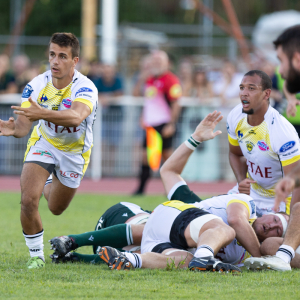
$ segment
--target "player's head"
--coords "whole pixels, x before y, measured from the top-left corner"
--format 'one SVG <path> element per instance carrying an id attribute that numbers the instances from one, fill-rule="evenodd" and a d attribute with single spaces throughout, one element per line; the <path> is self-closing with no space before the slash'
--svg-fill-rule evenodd
<path id="1" fill-rule="evenodd" d="M 49 48 L 49 59 L 52 75 L 55 78 L 59 79 L 64 77 L 69 74 L 74 72 L 74 69 L 79 59 L 79 55 L 80 47 L 79 42 L 75 35 L 71 33 L 54 33 L 50 39 Z"/>
<path id="2" fill-rule="evenodd" d="M 274 214 L 267 214 L 260 217 L 255 220 L 252 226 L 260 242 L 263 242 L 266 238 L 271 237 L 283 237 L 286 231 L 288 222 L 289 220 L 289 215 L 288 215 L 284 213 L 278 213 Z"/>
<path id="3" fill-rule="evenodd" d="M 251 70 L 245 74 L 241 82 L 240 87 L 240 91 L 239 95 L 243 106 L 243 113 L 250 114 L 254 114 L 257 110 L 258 112 L 261 108 L 265 108 L 269 106 L 269 99 L 271 91 L 272 83 L 271 79 L 265 72 L 258 70 Z"/>
<path id="4" fill-rule="evenodd" d="M 167 53 L 163 51 L 154 51 L 151 56 L 151 72 L 153 76 L 156 76 L 161 75 L 168 71 L 169 65 L 169 59 Z"/>
<path id="5" fill-rule="evenodd" d="M 300 91 L 300 25 L 296 25 L 287 29 L 273 42 L 276 48 L 277 56 L 280 61 L 280 66 L 279 71 L 281 75 L 287 82 L 287 88 L 290 93 L 296 93 Z"/>

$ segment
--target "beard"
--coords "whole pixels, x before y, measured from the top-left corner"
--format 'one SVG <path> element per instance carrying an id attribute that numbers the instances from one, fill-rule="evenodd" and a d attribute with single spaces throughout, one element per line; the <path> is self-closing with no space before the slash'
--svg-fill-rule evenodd
<path id="1" fill-rule="evenodd" d="M 300 90 L 300 71 L 297 70 L 293 67 L 291 61 L 290 63 L 290 67 L 287 78 L 286 79 L 286 85 L 288 92 L 292 93 L 293 94 L 298 93 Z"/>
<path id="2" fill-rule="evenodd" d="M 243 108 L 242 110 L 242 114 L 243 113 L 250 115 L 254 114 L 254 111 L 255 110 L 251 109 L 247 111 L 246 112 Z"/>

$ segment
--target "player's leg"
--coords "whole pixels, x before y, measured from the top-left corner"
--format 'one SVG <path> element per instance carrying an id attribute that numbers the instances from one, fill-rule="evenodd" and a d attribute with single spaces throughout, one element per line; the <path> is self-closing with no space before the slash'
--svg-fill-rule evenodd
<path id="1" fill-rule="evenodd" d="M 299 247 L 300 243 L 300 218 L 299 220 L 300 212 L 300 203 L 296 203 L 293 207 L 290 217 L 290 220 L 288 226 L 282 245 L 280 245 L 275 255 L 259 258 L 249 258 L 245 260 L 245 266 L 250 269 L 270 269 L 280 271 L 290 271 L 291 267 L 290 265 L 291 261 L 295 256 L 295 250 Z"/>
<path id="2" fill-rule="evenodd" d="M 77 188 L 71 188 L 64 185 L 60 182 L 56 176 L 53 176 L 51 185 L 49 184 L 50 185 L 50 189 L 46 198 L 48 201 L 48 206 L 51 212 L 55 215 L 60 215 L 69 205 L 75 194 L 77 190 Z"/>
<path id="3" fill-rule="evenodd" d="M 43 241 L 43 227 L 39 212 L 38 211 L 39 201 L 46 181 L 49 175 L 49 173 L 46 169 L 39 165 L 35 163 L 25 163 L 22 170 L 21 179 L 21 222 L 26 243 L 29 248 L 30 255 L 32 259 L 29 262 L 28 268 L 33 268 L 44 265 L 42 261 L 37 261 L 39 256 L 44 262 Z"/>

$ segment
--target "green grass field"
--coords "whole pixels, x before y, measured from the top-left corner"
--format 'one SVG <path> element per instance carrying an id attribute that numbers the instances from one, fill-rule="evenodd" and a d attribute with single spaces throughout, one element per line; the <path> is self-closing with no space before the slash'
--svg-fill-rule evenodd
<path id="1" fill-rule="evenodd" d="M 49 256 L 51 252 L 48 240 L 56 235 L 75 234 L 93 230 L 101 214 L 110 206 L 121 201 L 127 201 L 136 203 L 145 209 L 152 209 L 158 204 L 165 201 L 165 197 L 150 196 L 141 198 L 134 198 L 127 196 L 95 195 L 77 194 L 68 209 L 60 216 L 53 216 L 48 209 L 46 201 L 43 197 L 39 205 L 45 231 L 44 237 L 46 261 L 46 268 L 38 270 L 27 270 L 25 266 L 29 256 L 28 249 L 25 244 L 19 219 L 20 207 L 20 194 L 14 193 L 0 193 L 0 224 L 1 228 L 0 237 L 0 299 L 10 298 L 53 299 L 71 298 L 80 299 L 86 298 L 145 299 L 169 299 L 173 298 L 198 299 L 300 299 L 300 271 L 295 270 L 291 272 L 282 273 L 270 272 L 257 272 L 253 273 L 244 271 L 241 276 L 237 276 L 208 273 L 196 273 L 185 270 L 137 270 L 126 272 L 109 270 L 105 265 L 63 264 L 56 265 L 51 263 Z M 92 248 L 84 247 L 78 252 L 87 253 L 92 253 Z"/>

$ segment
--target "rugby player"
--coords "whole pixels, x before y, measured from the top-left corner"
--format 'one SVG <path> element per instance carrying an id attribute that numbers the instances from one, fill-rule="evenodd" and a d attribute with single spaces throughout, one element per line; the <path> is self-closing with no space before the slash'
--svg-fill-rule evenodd
<path id="1" fill-rule="evenodd" d="M 235 239 L 226 247 L 221 249 L 217 255 L 222 261 L 237 264 L 242 262 L 247 256 L 246 252 L 242 245 L 254 256 L 260 256 L 258 240 L 255 233 L 262 242 L 266 237 L 271 236 L 281 237 L 286 229 L 288 216 L 280 215 L 266 215 L 259 219 L 255 220 L 255 206 L 251 197 L 246 195 L 227 195 L 214 197 L 201 202 L 200 198 L 190 191 L 180 175 L 192 151 L 188 146 L 193 147 L 188 142 L 179 147 L 175 152 L 163 166 L 161 170 L 161 176 L 170 200 L 178 199 L 185 202 L 175 201 L 171 201 L 164 203 L 156 208 L 150 218 L 143 233 L 142 252 L 152 251 L 165 254 L 169 253 L 173 255 L 176 249 L 181 250 L 178 256 L 182 255 L 182 251 L 186 250 L 187 246 L 181 241 L 176 240 L 178 234 L 180 230 L 171 229 L 169 225 L 172 223 L 172 209 L 176 209 L 185 211 L 197 207 L 222 218 L 225 223 L 231 225 L 235 230 L 237 234 L 237 239 L 241 245 L 239 245 Z M 109 247 L 103 247 L 99 252 L 108 261 L 112 261 L 117 257 L 124 259 L 124 255 Z M 146 260 L 142 267 L 159 267 L 164 268 L 166 265 L 166 255 L 160 256 L 159 263 L 152 265 L 147 260 L 152 258 L 153 254 L 142 254 L 141 261 Z M 51 239 L 51 243 L 55 245 L 59 249 L 64 249 L 68 247 L 67 236 Z M 92 235 L 96 235 L 91 232 L 84 234 L 85 240 Z M 81 239 L 80 235 L 68 237 L 74 238 L 73 245 L 77 238 Z M 138 266 L 134 263 L 140 260 L 134 256 L 133 266 Z M 165 220 L 167 215 L 171 216 L 169 221 Z M 55 251 L 55 254 L 61 254 L 61 250 Z M 249 217 L 253 226 L 253 230 L 249 222 Z M 161 210 L 166 210 L 166 213 L 160 213 Z M 194 205 L 188 205 L 184 203 L 194 203 Z M 181 258 L 170 256 L 174 259 L 179 259 Z M 128 256 L 132 258 L 131 254 L 124 254 Z M 92 245 L 89 241 L 86 245 Z M 114 229 L 112 227 L 105 230 Z M 59 245 L 64 241 L 64 245 Z M 134 233 L 132 238 L 135 239 Z M 145 246 L 143 250 L 143 242 Z M 63 254 L 67 254 L 66 250 Z"/>
<path id="2" fill-rule="evenodd" d="M 244 193 L 249 195 L 254 199 L 257 209 L 257 214 L 261 215 L 272 211 L 275 195 L 275 185 L 284 175 L 288 173 L 299 163 L 300 155 L 300 147 L 298 134 L 290 123 L 273 108 L 269 104 L 272 82 L 267 74 L 259 70 L 252 70 L 245 74 L 240 85 L 240 94 L 241 104 L 237 105 L 229 114 L 227 120 L 227 125 L 229 144 L 229 158 L 231 166 L 238 182 L 238 188 L 240 193 Z M 280 206 L 280 211 L 284 211 L 289 214 L 290 208 L 291 195 L 287 196 L 286 206 L 283 202 Z M 299 190 L 293 191 L 292 202 L 299 197 Z M 247 161 L 246 165 L 244 157 Z"/>
<path id="3" fill-rule="evenodd" d="M 300 267 L 297 263 L 300 254 L 295 254 L 295 250 L 299 253 L 300 237 L 300 197 L 297 198 L 293 198 L 291 204 L 291 215 L 286 234 L 283 240 L 276 240 L 272 239 L 266 241 L 262 248 L 264 254 L 273 255 L 260 258 L 259 259 L 255 258 L 247 260 L 247 266 L 251 269 L 255 268 L 260 269 L 271 269 L 281 271 L 290 271 L 291 267 Z M 280 66 L 279 71 L 281 75 L 286 81 L 286 88 L 291 93 L 295 93 L 299 92 L 300 86 L 300 25 L 296 25 L 285 30 L 274 42 L 278 58 L 280 61 Z M 275 191 L 276 195 L 274 206 L 274 210 L 277 211 L 281 202 L 285 201 L 286 197 L 293 191 L 293 195 L 300 188 L 300 163 L 298 162 L 290 173 L 277 183 Z"/>
<path id="4" fill-rule="evenodd" d="M 38 210 L 39 200 L 43 192 L 51 212 L 55 215 L 59 215 L 67 208 L 76 192 L 89 163 L 93 139 L 92 128 L 96 113 L 98 94 L 97 90 L 93 83 L 75 69 L 79 59 L 80 44 L 77 38 L 71 33 L 54 33 L 49 44 L 49 56 L 50 70 L 36 77 L 26 85 L 22 95 L 22 106 L 12 106 L 18 116 L 16 120 L 12 117 L 7 121 L 0 120 L 0 136 L 24 137 L 28 134 L 34 121 L 39 121 L 38 125 L 34 127 L 25 153 L 23 169 L 21 175 L 21 222 L 26 243 L 31 257 L 27 265 L 29 269 L 43 267 L 45 264 L 43 248 L 43 236 L 44 232 L 42 222 Z M 46 180 L 53 172 L 53 179 Z M 46 181 L 50 184 L 45 186 Z"/>

